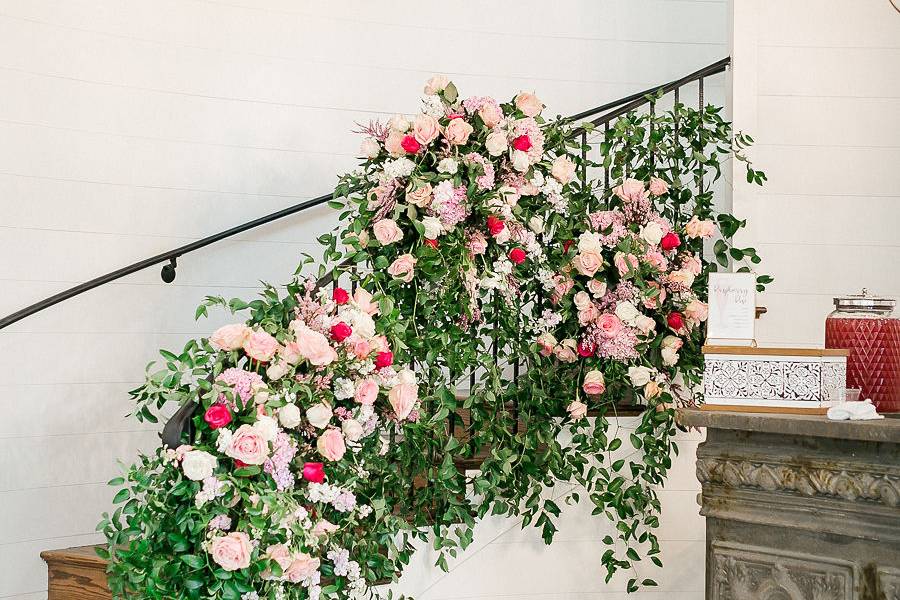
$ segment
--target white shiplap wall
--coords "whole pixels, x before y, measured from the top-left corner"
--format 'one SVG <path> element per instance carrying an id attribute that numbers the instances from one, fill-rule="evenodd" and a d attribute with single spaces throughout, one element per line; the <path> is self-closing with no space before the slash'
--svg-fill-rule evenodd
<path id="1" fill-rule="evenodd" d="M 749 220 L 749 229 L 743 240 L 756 247 L 763 258 L 762 271 L 772 273 L 777 280 L 760 300 L 770 311 L 759 322 L 758 337 L 763 343 L 798 346 L 824 344 L 824 319 L 832 308 L 832 296 L 858 292 L 863 288 L 900 298 L 900 245 L 896 239 L 900 220 L 900 16 L 887 0 L 794 0 L 786 3 L 769 0 L 733 0 L 733 111 L 735 127 L 752 133 L 758 143 L 751 151 L 756 164 L 766 172 L 770 181 L 762 188 L 747 185 L 739 173 L 735 174 L 734 209 Z"/>
<path id="2" fill-rule="evenodd" d="M 621 0 L 504 1 L 465 6 L 433 1 L 165 0 L 0 0 L 0 311 L 3 315 L 72 285 L 134 261 L 329 190 L 339 173 L 354 165 L 354 123 L 414 109 L 423 80 L 435 71 L 450 74 L 464 93 L 510 96 L 522 89 L 536 89 L 554 112 L 568 114 L 678 76 L 726 55 L 727 4 L 723 1 Z M 177 282 L 164 286 L 154 268 L 55 307 L 1 332 L 0 429 L 0 599 L 44 599 L 46 576 L 38 551 L 98 541 L 92 529 L 111 498 L 104 482 L 118 472 L 114 461 L 156 444 L 155 432 L 123 418 L 129 407 L 126 391 L 140 383 L 144 366 L 160 347 L 179 348 L 187 338 L 210 331 L 223 316 L 195 325 L 192 311 L 205 294 L 252 296 L 260 280 L 284 281 L 304 251 L 318 254 L 314 237 L 331 226 L 333 216 L 324 208 L 180 259 Z M 536 598 L 618 598 L 623 584 L 602 585 L 600 533 L 583 509 L 567 511 L 559 543 L 547 549 L 535 535 L 505 531 L 512 523 L 485 522 L 473 548 L 448 576 L 427 567 L 426 555 L 402 585 L 425 599 L 510 596 Z M 697 440 L 685 441 L 683 465 L 664 496 L 670 514 L 663 547 L 671 557 L 662 590 L 677 600 L 699 598 L 703 538 L 696 512 L 691 456 Z M 722 101 L 722 82 L 707 87 L 709 99 Z"/>

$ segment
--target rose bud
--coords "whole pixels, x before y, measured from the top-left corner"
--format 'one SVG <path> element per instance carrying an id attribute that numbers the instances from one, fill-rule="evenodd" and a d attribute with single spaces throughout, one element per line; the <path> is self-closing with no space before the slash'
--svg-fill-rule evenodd
<path id="1" fill-rule="evenodd" d="M 666 251 L 675 249 L 681 245 L 681 241 L 678 235 L 673 232 L 669 232 L 661 239 L 660 244 L 661 248 Z"/>
<path id="2" fill-rule="evenodd" d="M 216 403 L 208 408 L 204 415 L 204 421 L 214 430 L 228 425 L 232 420 L 232 416 L 230 411 L 225 405 Z"/>
<path id="3" fill-rule="evenodd" d="M 526 259 L 526 255 L 524 251 L 520 248 L 513 248 L 509 253 L 508 257 L 514 264 L 519 265 L 523 263 Z"/>
<path id="4" fill-rule="evenodd" d="M 502 220 L 492 215 L 487 218 L 487 226 L 489 231 L 492 236 L 496 236 L 500 234 L 505 228 L 505 222 Z"/>
<path id="5" fill-rule="evenodd" d="M 375 360 L 375 365 L 377 369 L 384 368 L 393 365 L 393 353 L 389 351 L 382 351 L 377 354 Z"/>
<path id="6" fill-rule="evenodd" d="M 575 240 L 569 239 L 564 242 L 563 248 L 564 254 L 567 254 L 574 241 Z"/>
<path id="7" fill-rule="evenodd" d="M 583 340 L 578 343 L 577 350 L 578 354 L 583 357 L 589 357 L 593 355 L 595 351 L 595 346 L 593 342 L 588 340 Z"/>
<path id="8" fill-rule="evenodd" d="M 681 330 L 684 326 L 684 319 L 682 314 L 678 312 L 673 312 L 668 315 L 667 320 L 669 327 L 676 331 Z"/>
<path id="9" fill-rule="evenodd" d="M 428 239 L 426 238 L 424 242 L 426 245 L 434 249 L 438 249 L 439 243 L 437 239 Z"/>
<path id="10" fill-rule="evenodd" d="M 330 331 L 332 338 L 338 342 L 341 342 L 348 338 L 352 333 L 352 328 L 347 324 L 343 322 L 338 322 L 332 326 Z"/>
<path id="11" fill-rule="evenodd" d="M 337 305 L 342 305 L 348 302 L 350 297 L 348 292 L 344 289 L 339 287 L 333 288 L 332 298 Z"/>
<path id="12" fill-rule="evenodd" d="M 416 154 L 421 148 L 421 144 L 417 141 L 415 137 L 411 135 L 407 135 L 403 137 L 401 143 L 401 147 L 408 153 L 412 154 Z"/>
<path id="13" fill-rule="evenodd" d="M 512 143 L 513 148 L 520 151 L 526 152 L 530 150 L 532 146 L 532 143 L 528 135 L 523 135 L 514 139 Z"/>
<path id="14" fill-rule="evenodd" d="M 302 475 L 304 479 L 313 483 L 322 483 L 325 478 L 323 462 L 308 462 L 304 464 L 302 471 Z"/>

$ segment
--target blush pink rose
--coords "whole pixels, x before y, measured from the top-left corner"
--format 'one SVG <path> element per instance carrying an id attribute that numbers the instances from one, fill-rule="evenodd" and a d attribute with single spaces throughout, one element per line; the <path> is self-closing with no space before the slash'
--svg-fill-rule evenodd
<path id="1" fill-rule="evenodd" d="M 261 362 L 267 362 L 273 358 L 279 347 L 277 340 L 273 336 L 262 330 L 258 330 L 250 333 L 244 342 L 242 346 L 246 354 L 252 358 Z"/>
<path id="2" fill-rule="evenodd" d="M 328 521 L 328 520 L 323 519 L 318 521 L 312 530 L 312 534 L 317 537 L 321 537 L 328 534 L 338 530 L 338 526 Z"/>
<path id="3" fill-rule="evenodd" d="M 241 348 L 244 342 L 250 334 L 253 331 L 244 324 L 230 324 L 219 328 L 208 338 L 212 345 L 220 349 L 229 351 Z"/>
<path id="4" fill-rule="evenodd" d="M 372 302 L 373 295 L 362 287 L 360 287 L 354 292 L 353 299 L 360 310 L 370 315 L 371 316 L 377 314 L 379 311 L 378 303 Z"/>
<path id="5" fill-rule="evenodd" d="M 447 126 L 444 133 L 444 136 L 451 145 L 457 145 L 457 146 L 466 144 L 470 135 L 474 131 L 472 126 L 463 119 L 459 118 L 457 119 L 453 119 Z"/>
<path id="6" fill-rule="evenodd" d="M 578 316 L 579 323 L 583 326 L 594 321 L 599 315 L 599 311 L 597 307 L 592 303 L 584 308 L 578 311 L 577 318 Z"/>
<path id="7" fill-rule="evenodd" d="M 417 259 L 410 254 L 403 254 L 393 261 L 393 263 L 388 267 L 387 272 L 394 277 L 398 278 L 407 283 L 412 280 Z"/>
<path id="8" fill-rule="evenodd" d="M 660 286 L 658 282 L 648 282 L 648 286 L 659 291 L 655 296 L 646 296 L 643 300 L 644 307 L 650 309 L 654 309 L 661 305 L 665 300 L 667 296 L 665 289 Z"/>
<path id="9" fill-rule="evenodd" d="M 284 572 L 284 576 L 292 583 L 298 583 L 310 577 L 319 569 L 320 563 L 320 558 L 313 558 L 303 552 L 293 555 L 293 559 L 289 566 Z"/>
<path id="10" fill-rule="evenodd" d="M 587 415 L 587 405 L 582 402 L 576 400 L 568 405 L 567 410 L 570 416 L 573 420 L 577 421 L 583 418 Z"/>
<path id="11" fill-rule="evenodd" d="M 700 275 L 702 271 L 702 262 L 697 255 L 692 254 L 687 256 L 683 260 L 682 265 L 682 269 L 687 271 L 691 273 L 696 276 Z"/>
<path id="12" fill-rule="evenodd" d="M 548 357 L 552 354 L 557 342 L 556 338 L 550 332 L 544 332 L 538 336 L 537 341 L 540 348 L 539 352 L 543 357 Z"/>
<path id="13" fill-rule="evenodd" d="M 562 341 L 554 350 L 554 354 L 558 360 L 568 363 L 574 362 L 578 359 L 577 350 L 577 343 L 574 339 L 568 338 Z"/>
<path id="14" fill-rule="evenodd" d="M 226 535 L 214 537 L 210 545 L 210 553 L 214 562 L 227 571 L 233 571 L 249 567 L 253 548 L 248 535 L 242 532 L 232 532 Z"/>
<path id="15" fill-rule="evenodd" d="M 396 157 L 404 155 L 406 153 L 402 145 L 404 137 L 405 137 L 403 133 L 395 130 L 390 132 L 385 140 L 385 148 L 392 156 Z"/>
<path id="16" fill-rule="evenodd" d="M 441 134 L 441 128 L 439 122 L 432 116 L 424 114 L 420 114 L 414 119 L 413 128 L 414 135 L 417 141 L 426 146 L 430 144 Z"/>
<path id="17" fill-rule="evenodd" d="M 696 299 L 689 302 L 684 309 L 684 316 L 691 321 L 698 322 L 704 322 L 708 317 L 708 304 Z"/>
<path id="18" fill-rule="evenodd" d="M 481 118 L 487 128 L 491 129 L 500 123 L 503 117 L 502 112 L 499 106 L 496 102 L 486 102 L 478 109 L 478 114 Z"/>
<path id="19" fill-rule="evenodd" d="M 622 331 L 623 327 L 622 321 L 614 313 L 603 313 L 596 319 L 595 324 L 601 335 L 607 338 L 614 338 Z"/>
<path id="20" fill-rule="evenodd" d="M 711 237 L 715 232 L 716 226 L 711 220 L 699 220 L 697 216 L 693 216 L 689 222 L 685 226 L 685 233 L 688 238 L 696 238 L 700 237 L 705 238 Z"/>
<path id="21" fill-rule="evenodd" d="M 649 186 L 649 190 L 652 195 L 657 197 L 662 195 L 668 192 L 669 188 L 668 184 L 663 180 L 659 178 L 655 177 L 651 177 Z"/>
<path id="22" fill-rule="evenodd" d="M 595 396 L 603 394 L 605 390 L 605 380 L 602 372 L 595 370 L 590 370 L 585 376 L 582 386 L 583 391 L 590 396 Z"/>
<path id="23" fill-rule="evenodd" d="M 592 277 L 603 265 L 603 259 L 600 253 L 595 250 L 588 250 L 588 251 L 580 253 L 573 259 L 573 264 L 578 272 L 588 277 Z"/>
<path id="24" fill-rule="evenodd" d="M 373 225 L 373 231 L 376 238 L 382 245 L 388 245 L 400 241 L 403 237 L 403 233 L 393 219 L 381 219 Z"/>
<path id="25" fill-rule="evenodd" d="M 243 424 L 234 433 L 232 437 L 231 443 L 225 451 L 226 455 L 236 460 L 249 465 L 262 465 L 268 457 L 269 452 L 268 445 L 262 433 L 255 427 L 248 424 Z"/>
<path id="26" fill-rule="evenodd" d="M 299 362 L 302 356 L 299 346 L 295 340 L 287 343 L 281 348 L 280 353 L 281 358 L 288 364 L 295 365 Z"/>
<path id="27" fill-rule="evenodd" d="M 330 461 L 336 461 L 341 460 L 346 451 L 346 447 L 344 437 L 339 429 L 329 428 L 318 437 L 317 444 L 317 449 L 322 456 Z"/>
<path id="28" fill-rule="evenodd" d="M 621 185 L 617 186 L 613 189 L 613 193 L 617 195 L 621 199 L 626 202 L 630 202 L 647 198 L 647 192 L 644 186 L 644 183 L 635 179 L 626 179 Z"/>
<path id="29" fill-rule="evenodd" d="M 651 250 L 646 252 L 643 259 L 655 269 L 659 271 L 665 271 L 668 266 L 668 261 L 660 251 L 656 250 Z"/>
<path id="30" fill-rule="evenodd" d="M 337 359 L 337 354 L 331 346 L 328 340 L 322 333 L 315 331 L 304 325 L 300 325 L 295 331 L 296 337 L 296 341 L 300 354 L 312 364 L 318 366 L 328 365 Z"/>
<path id="31" fill-rule="evenodd" d="M 397 416 L 398 420 L 405 420 L 409 415 L 418 398 L 418 385 L 407 383 L 400 383 L 392 388 L 389 393 L 389 401 Z"/>
<path id="32" fill-rule="evenodd" d="M 620 276 L 623 276 L 627 274 L 632 270 L 637 269 L 639 263 L 637 257 L 631 254 L 625 254 L 621 252 L 617 252 L 614 256 L 614 263 Z"/>
<path id="33" fill-rule="evenodd" d="M 351 349 L 353 353 L 358 359 L 362 360 L 366 358 L 371 352 L 372 348 L 370 342 L 364 339 L 360 339 L 352 341 Z"/>
<path id="34" fill-rule="evenodd" d="M 572 180 L 576 167 L 575 163 L 565 156 L 560 156 L 553 160 L 551 168 L 551 175 L 562 184 L 565 184 Z"/>
<path id="35" fill-rule="evenodd" d="M 406 193 L 406 200 L 411 204 L 423 208 L 427 207 L 431 203 L 432 197 L 432 186 L 426 183 L 412 190 L 408 190 Z"/>
<path id="36" fill-rule="evenodd" d="M 293 560 L 289 550 L 285 544 L 270 545 L 266 550 L 266 557 L 276 562 L 285 572 Z M 271 577 L 271 573 L 265 573 L 263 578 L 267 578 Z"/>
<path id="37" fill-rule="evenodd" d="M 543 108 L 543 104 L 534 93 L 522 91 L 516 96 L 514 100 L 516 107 L 524 114 L 528 117 L 535 117 L 540 114 Z"/>
<path id="38" fill-rule="evenodd" d="M 365 405 L 373 405 L 379 392 L 379 386 L 374 380 L 366 378 L 362 380 L 357 384 L 354 396 L 355 402 Z"/>
<path id="39" fill-rule="evenodd" d="M 424 93 L 428 95 L 435 95 L 442 91 L 449 85 L 450 81 L 446 75 L 438 74 L 428 79 L 424 87 Z"/>

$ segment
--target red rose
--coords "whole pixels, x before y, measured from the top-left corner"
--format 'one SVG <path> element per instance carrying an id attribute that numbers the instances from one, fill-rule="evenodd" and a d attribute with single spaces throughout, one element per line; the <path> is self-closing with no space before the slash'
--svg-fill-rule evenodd
<path id="1" fill-rule="evenodd" d="M 661 248 L 666 251 L 674 249 L 681 245 L 681 241 L 678 235 L 673 232 L 669 232 L 661 239 L 660 244 Z"/>
<path id="2" fill-rule="evenodd" d="M 415 137 L 411 135 L 407 135 L 403 137 L 401 143 L 401 147 L 408 153 L 412 154 L 416 154 L 421 148 L 421 144 L 417 141 Z"/>
<path id="3" fill-rule="evenodd" d="M 588 340 L 583 340 L 578 343 L 577 350 L 578 354 L 583 357 L 589 357 L 593 355 L 595 351 L 595 345 L 592 341 Z"/>
<path id="4" fill-rule="evenodd" d="M 302 471 L 302 475 L 304 479 L 313 483 L 321 483 L 325 480 L 324 465 L 320 462 L 308 462 L 304 464 Z"/>
<path id="5" fill-rule="evenodd" d="M 425 244 L 434 249 L 438 248 L 439 244 L 437 239 L 428 239 L 426 238 L 424 242 Z"/>
<path id="6" fill-rule="evenodd" d="M 568 254 L 569 249 L 573 243 L 573 240 L 569 239 L 564 242 L 564 248 L 563 246 L 564 254 Z"/>
<path id="7" fill-rule="evenodd" d="M 684 319 L 683 315 L 679 312 L 673 312 L 668 315 L 667 320 L 669 327 L 676 331 L 681 330 L 684 326 Z"/>
<path id="8" fill-rule="evenodd" d="M 344 289 L 339 287 L 333 289 L 332 297 L 336 304 L 342 305 L 348 302 L 350 297 L 348 292 Z"/>
<path id="9" fill-rule="evenodd" d="M 392 352 L 388 351 L 382 351 L 377 354 L 375 360 L 375 365 L 377 369 L 384 368 L 393 365 L 393 356 Z"/>
<path id="10" fill-rule="evenodd" d="M 523 263 L 526 259 L 526 254 L 522 249 L 517 247 L 512 249 L 509 253 L 508 257 L 514 264 L 518 265 Z"/>
<path id="11" fill-rule="evenodd" d="M 513 140 L 512 145 L 514 149 L 526 152 L 530 150 L 532 146 L 532 143 L 528 135 L 523 135 L 518 137 Z"/>
<path id="12" fill-rule="evenodd" d="M 352 328 L 347 324 L 343 322 L 338 322 L 331 327 L 331 334 L 332 338 L 338 342 L 341 342 L 348 338 L 352 333 Z"/>
<path id="13" fill-rule="evenodd" d="M 496 236 L 500 234 L 505 228 L 505 222 L 502 220 L 492 215 L 487 218 L 487 226 L 489 231 L 492 236 Z"/>
<path id="14" fill-rule="evenodd" d="M 232 420 L 232 416 L 228 408 L 223 404 L 216 403 L 208 408 L 204 415 L 205 422 L 214 430 L 228 425 Z"/>

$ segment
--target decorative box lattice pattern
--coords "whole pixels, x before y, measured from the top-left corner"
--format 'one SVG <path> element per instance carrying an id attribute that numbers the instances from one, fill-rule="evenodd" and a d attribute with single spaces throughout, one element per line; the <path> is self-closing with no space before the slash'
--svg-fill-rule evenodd
<path id="1" fill-rule="evenodd" d="M 783 408 L 825 408 L 843 399 L 846 391 L 846 351 L 804 349 L 707 346 L 704 350 L 705 359 L 704 382 L 704 402 L 711 406 L 717 405 Z"/>

